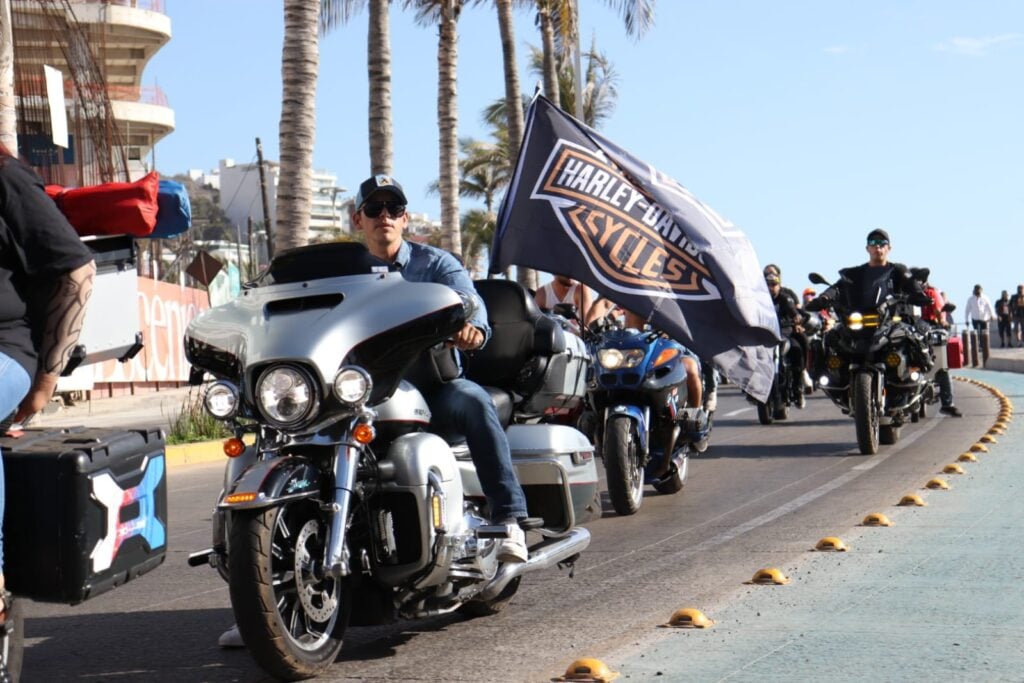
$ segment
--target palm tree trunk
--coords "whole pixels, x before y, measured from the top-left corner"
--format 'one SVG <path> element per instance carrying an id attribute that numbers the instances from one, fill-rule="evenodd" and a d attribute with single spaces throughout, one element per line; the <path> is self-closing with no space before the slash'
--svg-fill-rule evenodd
<path id="1" fill-rule="evenodd" d="M 315 97 L 319 63 L 318 38 L 319 0 L 284 0 L 284 40 L 282 56 L 282 79 L 283 89 L 281 117 L 279 127 L 280 149 L 280 174 L 277 190 L 277 206 L 274 245 L 275 252 L 308 244 L 308 226 L 312 202 L 312 160 L 315 136 Z"/>
<path id="2" fill-rule="evenodd" d="M 503 56 L 506 104 L 508 127 L 508 150 L 510 166 L 514 167 L 518 156 L 518 152 L 524 135 L 524 124 L 517 64 L 515 50 L 515 43 L 512 4 L 512 0 L 496 0 Z M 537 273 L 532 269 L 521 267 L 517 270 L 519 283 L 530 289 L 537 290 Z"/>
<path id="3" fill-rule="evenodd" d="M 369 102 L 369 145 L 372 174 L 392 175 L 393 155 L 392 113 L 391 102 L 391 58 L 389 28 L 389 14 L 390 0 L 369 0 L 368 42 Z"/>
<path id="4" fill-rule="evenodd" d="M 9 0 L 0 0 L 0 141 L 13 155 L 17 156 L 17 116 L 15 104 L 14 84 L 13 41 L 11 29 L 11 16 Z"/>
<path id="5" fill-rule="evenodd" d="M 542 42 L 543 64 L 543 76 L 545 96 L 558 107 L 560 101 L 560 94 L 557 73 L 557 57 L 554 36 L 554 29 L 551 16 L 551 9 L 548 0 L 539 0 L 538 5 L 538 13 L 540 17 L 540 26 Z"/>
<path id="6" fill-rule="evenodd" d="M 438 66 L 439 79 L 438 86 L 439 162 L 439 187 L 441 198 L 441 219 L 446 249 L 458 256 L 462 256 L 459 207 L 457 103 L 457 21 L 463 0 L 443 0 L 439 25 Z"/>

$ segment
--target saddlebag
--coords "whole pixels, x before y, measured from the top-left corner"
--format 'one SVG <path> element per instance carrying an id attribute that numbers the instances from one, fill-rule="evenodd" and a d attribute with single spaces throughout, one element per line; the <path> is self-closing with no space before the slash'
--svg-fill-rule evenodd
<path id="1" fill-rule="evenodd" d="M 564 348 L 558 352 L 551 355 L 543 370 L 543 378 L 537 390 L 527 398 L 520 410 L 525 413 L 550 414 L 571 410 L 577 407 L 586 395 L 587 387 L 587 372 L 589 365 L 589 357 L 584 343 L 581 338 L 569 332 L 564 332 Z"/>
<path id="2" fill-rule="evenodd" d="M 592 446 L 583 434 L 570 427 L 558 425 L 512 425 L 507 430 L 514 466 L 525 495 L 530 516 L 544 518 L 544 532 L 549 535 L 557 535 L 567 532 L 574 526 L 600 515 L 600 507 L 596 504 L 598 479 Z"/>
<path id="3" fill-rule="evenodd" d="M 157 429 L 126 430 L 76 427 L 67 429 L 27 430 L 19 437 L 0 436 L 6 484 L 6 514 L 4 520 L 4 575 L 11 592 L 41 601 L 76 604 L 107 591 L 149 571 L 163 563 L 167 547 L 167 492 L 164 438 Z"/>

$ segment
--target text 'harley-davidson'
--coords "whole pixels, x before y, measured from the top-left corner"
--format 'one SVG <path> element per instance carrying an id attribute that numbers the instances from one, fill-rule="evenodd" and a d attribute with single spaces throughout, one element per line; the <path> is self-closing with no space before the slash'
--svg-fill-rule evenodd
<path id="1" fill-rule="evenodd" d="M 217 377 L 204 396 L 207 411 L 234 426 L 236 457 L 227 462 L 224 488 L 213 518 L 213 547 L 190 557 L 191 565 L 212 564 L 228 582 L 232 607 L 245 645 L 262 668 L 281 679 L 316 676 L 336 660 L 347 625 L 369 625 L 460 610 L 476 615 L 494 613 L 510 601 L 524 573 L 572 561 L 589 543 L 589 533 L 575 524 L 596 495 L 597 479 L 591 444 L 578 430 L 558 424 L 511 424 L 506 430 L 530 514 L 544 520 L 525 563 L 499 563 L 497 543 L 507 534 L 505 527 L 490 525 L 486 501 L 466 446 L 428 432 L 431 414 L 419 390 L 403 378 L 427 351 L 455 335 L 475 304 L 444 285 L 407 282 L 357 243 L 338 243 L 299 248 L 277 256 L 268 271 L 231 302 L 203 313 L 189 325 L 185 340 L 187 357 L 198 373 Z M 498 327 L 489 343 L 494 364 L 508 363 L 507 375 L 521 378 L 532 370 L 543 374 L 533 386 L 539 394 L 565 340 L 537 345 L 527 357 L 502 357 Z M 516 409 L 531 397 L 507 391 L 498 413 L 505 425 L 516 421 Z M 499 305 L 489 316 L 506 315 Z M 488 387 L 494 397 L 503 389 Z"/>
<path id="2" fill-rule="evenodd" d="M 858 446 L 862 454 L 875 454 L 880 444 L 894 444 L 898 440 L 900 427 L 918 413 L 925 384 L 925 373 L 931 368 L 931 357 L 917 331 L 900 313 L 910 307 L 905 295 L 883 294 L 884 288 L 881 282 L 869 283 L 852 282 L 844 273 L 835 285 L 831 285 L 818 273 L 810 273 L 810 281 L 836 289 L 839 295 L 833 300 L 826 300 L 823 295 L 807 304 L 806 309 L 813 312 L 831 304 L 838 317 L 836 325 L 825 334 L 823 341 L 824 358 L 818 359 L 819 385 L 830 399 L 855 421 Z"/>

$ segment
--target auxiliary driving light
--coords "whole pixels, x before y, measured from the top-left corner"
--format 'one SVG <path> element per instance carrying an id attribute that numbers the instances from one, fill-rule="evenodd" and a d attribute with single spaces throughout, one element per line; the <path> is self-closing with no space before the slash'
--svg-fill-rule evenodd
<path id="1" fill-rule="evenodd" d="M 858 331 L 864 328 L 864 322 L 863 315 L 858 312 L 851 312 L 847 318 L 847 327 L 851 330 Z"/>
<path id="2" fill-rule="evenodd" d="M 232 418 L 237 413 L 239 401 L 239 395 L 237 387 L 232 383 L 221 380 L 210 385 L 204 396 L 204 406 L 209 414 L 218 420 L 226 420 Z"/>
<path id="3" fill-rule="evenodd" d="M 842 360 L 839 356 L 835 355 L 829 355 L 826 362 L 828 368 L 834 370 L 839 369 L 842 364 Z"/>
<path id="4" fill-rule="evenodd" d="M 368 399 L 372 388 L 372 382 L 370 376 L 364 369 L 354 366 L 343 366 L 336 374 L 333 384 L 333 390 L 336 396 L 341 402 L 351 406 L 361 405 Z"/>
<path id="5" fill-rule="evenodd" d="M 891 352 L 885 357 L 885 362 L 889 367 L 894 368 L 900 366 L 901 358 L 899 354 L 895 352 Z"/>

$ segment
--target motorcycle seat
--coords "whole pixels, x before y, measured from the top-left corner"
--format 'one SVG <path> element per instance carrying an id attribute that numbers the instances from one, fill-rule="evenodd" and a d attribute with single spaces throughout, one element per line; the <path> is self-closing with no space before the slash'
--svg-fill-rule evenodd
<path id="1" fill-rule="evenodd" d="M 494 387 L 523 396 L 530 396 L 539 388 L 544 379 L 547 366 L 552 356 L 566 351 L 565 333 L 554 319 L 544 314 L 526 289 L 514 281 L 493 279 L 475 281 L 476 290 L 485 304 L 492 332 L 490 340 L 483 348 L 469 355 L 464 366 L 466 377 L 486 387 Z"/>

